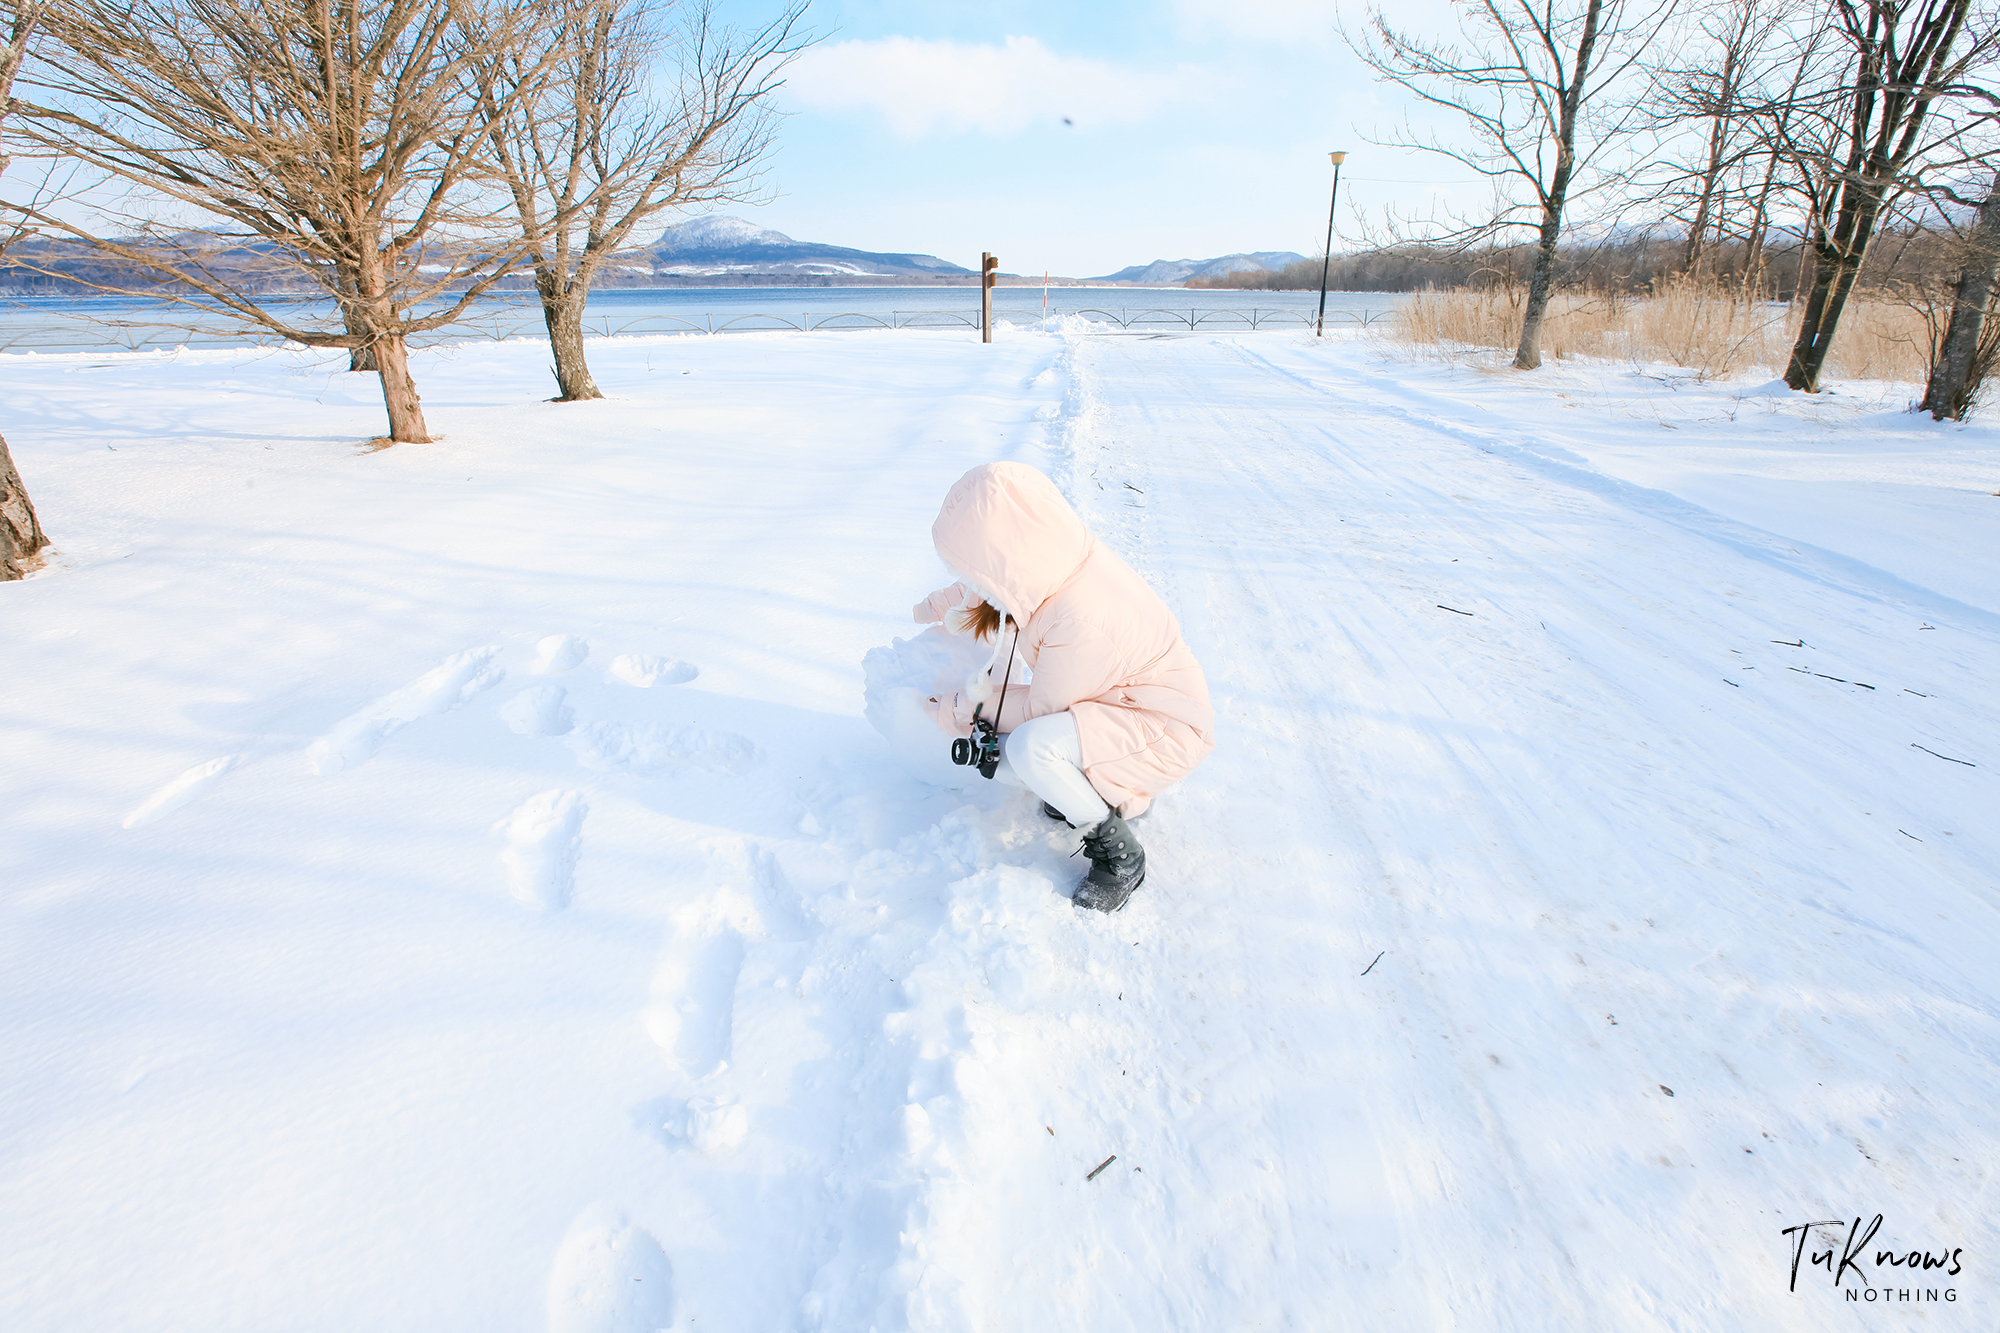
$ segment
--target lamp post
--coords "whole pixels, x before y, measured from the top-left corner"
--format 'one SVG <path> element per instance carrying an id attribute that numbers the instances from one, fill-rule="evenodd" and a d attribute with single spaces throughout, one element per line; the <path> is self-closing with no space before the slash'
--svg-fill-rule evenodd
<path id="1" fill-rule="evenodd" d="M 1329 153 L 1334 169 L 1333 189 L 1329 212 L 1329 220 L 1318 314 L 1315 330 L 1316 338 L 1322 336 L 1328 277 L 1330 270 L 1331 243 L 1333 235 L 1335 212 L 1337 208 L 1339 172 L 1347 154 L 1344 150 Z"/>

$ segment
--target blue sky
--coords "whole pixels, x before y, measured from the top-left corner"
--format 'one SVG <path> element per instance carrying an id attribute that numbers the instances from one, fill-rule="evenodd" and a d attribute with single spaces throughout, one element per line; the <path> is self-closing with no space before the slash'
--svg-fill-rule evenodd
<path id="1" fill-rule="evenodd" d="M 828 38 L 798 63 L 782 96 L 785 118 L 765 177 L 770 203 L 722 210 L 803 239 L 881 250 L 930 252 L 969 266 L 991 249 L 1009 271 L 1088 276 L 1159 258 L 1203 257 L 1245 250 L 1317 251 L 1326 228 L 1331 148 L 1351 151 L 1342 179 L 1341 230 L 1358 238 L 1349 201 L 1377 215 L 1384 204 L 1428 213 L 1433 196 L 1475 206 L 1485 188 L 1437 186 L 1467 176 L 1451 163 L 1370 147 L 1363 136 L 1393 127 L 1404 105 L 1376 84 L 1339 41 L 1334 0 L 1087 0 L 1083 3 L 972 3 L 968 0 L 817 0 L 806 21 Z M 774 14 L 773 0 L 724 0 L 719 13 L 739 25 Z M 1443 15 L 1444 0 L 1414 0 L 1393 10 L 1402 19 Z"/>

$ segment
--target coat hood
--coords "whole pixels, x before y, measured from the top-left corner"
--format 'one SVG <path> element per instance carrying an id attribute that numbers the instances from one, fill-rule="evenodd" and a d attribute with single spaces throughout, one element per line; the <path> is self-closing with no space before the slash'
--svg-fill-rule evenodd
<path id="1" fill-rule="evenodd" d="M 952 486 L 933 525 L 934 545 L 946 564 L 973 583 L 1020 623 L 1024 623 L 1082 567 L 1095 545 L 1087 527 L 1048 477 L 1030 465 L 1001 461 L 971 469 Z"/>

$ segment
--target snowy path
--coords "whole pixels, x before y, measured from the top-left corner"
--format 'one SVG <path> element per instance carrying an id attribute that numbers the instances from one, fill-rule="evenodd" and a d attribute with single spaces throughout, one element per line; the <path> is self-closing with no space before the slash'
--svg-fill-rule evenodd
<path id="1" fill-rule="evenodd" d="M 1895 575 L 1825 549 L 1828 531 L 1761 530 L 1585 463 L 1598 449 L 1647 447 L 1613 412 L 1523 415 L 1530 391 L 1295 338 L 1001 341 L 893 334 L 603 343 L 592 358 L 613 399 L 581 408 L 516 401 L 540 365 L 533 343 L 434 354 L 420 371 L 444 444 L 354 457 L 376 409 L 306 357 L 0 358 L 15 416 L 5 427 L 68 563 L 12 590 L 0 674 L 0 852 L 1 1196 L 8 1328 L 737 1329 L 1817 1329 L 1842 1301 L 1823 1272 L 1787 1291 L 1785 1226 L 1883 1212 L 1883 1243 L 1967 1251 L 1942 1327 L 1989 1310 L 1996 1077 L 2000 592 L 1970 553 L 1947 594 L 1924 589 L 1922 543 L 1884 541 Z M 1174 606 L 1215 690 L 1222 748 L 1142 823 L 1152 878 L 1123 914 L 1079 919 L 1062 896 L 1081 868 L 1025 797 L 930 790 L 901 775 L 859 713 L 859 663 L 940 573 L 925 540 L 938 495 L 966 466 L 997 456 L 1043 464 Z M 1721 456 L 1753 439 L 1730 421 L 1688 426 Z"/>
<path id="2" fill-rule="evenodd" d="M 1981 683 L 1994 660 L 1992 621 L 1923 633 L 1921 611 L 1768 552 L 1779 543 L 1654 495 L 1581 490 L 1478 448 L 1479 430 L 1428 419 L 1393 373 L 1281 344 L 1209 348 L 1186 343 L 1092 347 L 1097 390 L 1076 469 L 1094 521 L 1167 588 L 1215 685 L 1228 741 L 1178 804 L 1156 910 L 1220 975 L 1252 982 L 1231 1018 L 1231 1043 L 1256 1053 L 1235 1152 L 1285 1162 L 1281 1243 L 1258 1286 L 1354 1315 L 1354 1326 L 1697 1327 L 1715 1310 L 1766 1326 L 1820 1319 L 1769 1281 L 1771 1240 L 1791 1222 L 1884 1210 L 1911 1234 L 1993 1234 L 1975 1210 L 1993 1160 L 1963 1139 L 1978 1099 L 1938 1105 L 1932 1078 L 1993 1088 L 1992 1068 L 1964 1065 L 1998 1038 L 1991 968 L 1995 873 L 1991 780 L 1909 747 L 1996 752 Z M 1196 1031 L 1201 1010 L 1165 1006 L 1156 1027 Z M 1872 692 L 1796 672 L 1799 665 L 1877 684 Z"/>

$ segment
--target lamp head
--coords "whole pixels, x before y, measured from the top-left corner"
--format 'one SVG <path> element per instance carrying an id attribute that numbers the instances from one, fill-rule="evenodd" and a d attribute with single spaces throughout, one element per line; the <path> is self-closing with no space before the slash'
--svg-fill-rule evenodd
<path id="1" fill-rule="evenodd" d="M 1332 164 L 1337 167 L 1344 163 L 1345 159 L 1349 154 L 1345 151 L 1337 151 L 1329 154 Z"/>

